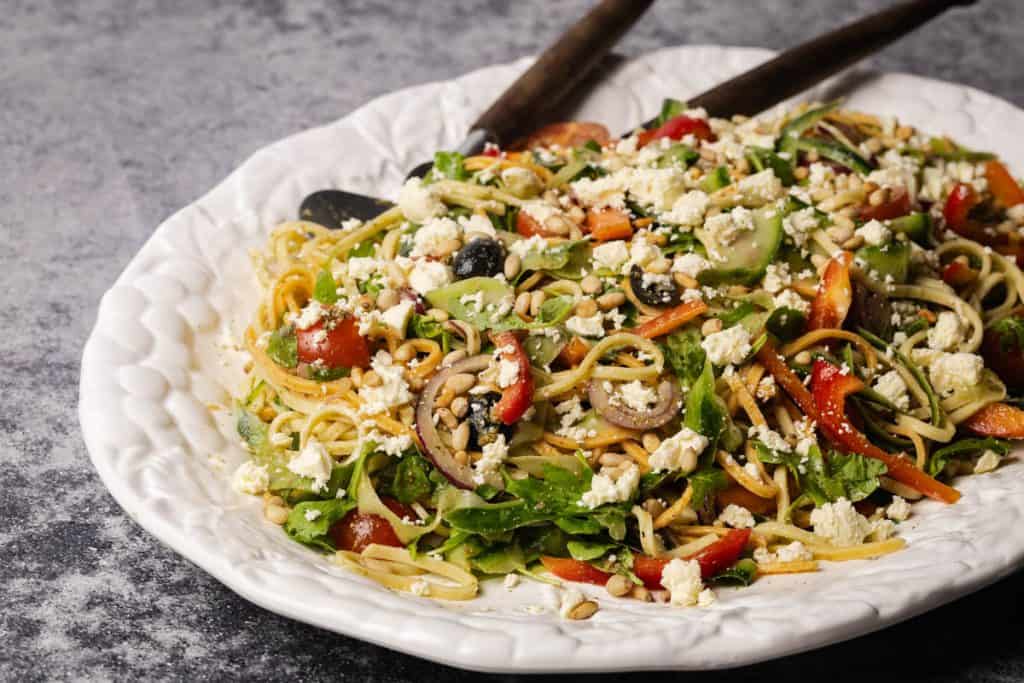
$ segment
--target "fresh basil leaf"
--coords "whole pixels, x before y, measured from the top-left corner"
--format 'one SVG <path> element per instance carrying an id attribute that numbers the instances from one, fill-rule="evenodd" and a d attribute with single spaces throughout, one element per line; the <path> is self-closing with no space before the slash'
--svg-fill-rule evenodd
<path id="1" fill-rule="evenodd" d="M 313 298 L 320 303 L 330 305 L 336 303 L 338 299 L 337 292 L 337 285 L 330 270 L 324 268 L 318 275 L 316 280 L 313 294 Z"/>
<path id="2" fill-rule="evenodd" d="M 297 355 L 297 340 L 294 329 L 291 325 L 284 325 L 272 333 L 268 340 L 266 350 L 268 356 L 276 363 L 285 368 L 295 368 L 298 362 Z"/>
<path id="3" fill-rule="evenodd" d="M 334 551 L 336 548 L 328 533 L 331 526 L 356 507 L 356 501 L 346 498 L 341 499 L 322 500 L 301 502 L 293 507 L 284 525 L 285 532 L 293 539 L 301 543 L 327 551 Z"/>
<path id="4" fill-rule="evenodd" d="M 391 486 L 391 490 L 394 497 L 401 502 L 407 504 L 428 498 L 434 490 L 429 478 L 429 474 L 432 467 L 424 458 L 417 455 L 405 455 L 397 463 Z"/>

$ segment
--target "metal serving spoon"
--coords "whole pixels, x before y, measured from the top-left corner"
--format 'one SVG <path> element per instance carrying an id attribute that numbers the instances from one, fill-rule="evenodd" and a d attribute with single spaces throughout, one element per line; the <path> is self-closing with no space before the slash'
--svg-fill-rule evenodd
<path id="1" fill-rule="evenodd" d="M 803 91 L 881 49 L 954 6 L 972 5 L 977 0 L 911 0 L 878 12 L 789 49 L 773 59 L 687 100 L 688 107 L 704 107 L 711 116 L 755 115 Z M 558 39 L 473 125 L 466 139 L 456 150 L 468 156 L 480 153 L 488 141 L 504 145 L 533 129 L 583 78 L 653 1 L 626 2 L 604 1 Z M 309 195 L 300 205 L 300 217 L 337 229 L 343 220 L 354 218 L 367 221 L 394 204 L 379 198 L 341 190 L 323 190 Z M 429 162 L 417 166 L 407 177 L 422 177 L 433 165 Z M 593 51 L 589 60 L 585 51 Z M 648 128 L 652 120 L 641 125 Z"/>

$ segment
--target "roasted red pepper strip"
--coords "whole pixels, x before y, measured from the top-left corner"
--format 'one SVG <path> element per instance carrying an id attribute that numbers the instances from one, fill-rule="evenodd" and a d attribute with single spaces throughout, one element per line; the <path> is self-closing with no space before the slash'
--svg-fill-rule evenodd
<path id="1" fill-rule="evenodd" d="M 667 334 L 707 311 L 707 306 L 702 300 L 692 300 L 681 304 L 664 312 L 632 330 L 633 333 L 648 339 L 652 339 Z"/>
<path id="2" fill-rule="evenodd" d="M 994 403 L 986 406 L 975 413 L 964 422 L 963 426 L 980 435 L 999 438 L 1014 439 L 1024 439 L 1024 411 L 1004 403 Z"/>
<path id="3" fill-rule="evenodd" d="M 963 183 L 957 183 L 952 188 L 943 209 L 943 213 L 948 227 L 955 232 L 964 236 L 971 238 L 976 231 L 971 229 L 968 219 L 969 211 L 979 204 L 981 200 L 977 193 L 971 185 Z"/>
<path id="4" fill-rule="evenodd" d="M 758 352 L 757 357 L 776 381 L 795 402 L 808 418 L 816 422 L 819 420 L 817 406 L 813 397 L 797 375 L 790 369 L 771 341 L 767 341 Z"/>
<path id="5" fill-rule="evenodd" d="M 845 413 L 845 397 L 862 389 L 865 384 L 853 374 L 844 374 L 838 367 L 820 358 L 815 360 L 812 373 L 812 393 L 818 414 L 818 426 L 829 440 L 846 451 L 860 454 L 883 462 L 888 467 L 888 476 L 931 498 L 949 503 L 956 502 L 961 495 L 958 491 L 934 479 L 905 459 L 888 453 L 873 444 L 850 423 Z"/>
<path id="6" fill-rule="evenodd" d="M 900 187 L 893 191 L 891 197 L 885 202 L 876 206 L 866 205 L 860 209 L 860 216 L 864 221 L 875 220 L 887 220 L 904 216 L 910 213 L 911 204 L 909 195 L 905 188 Z"/>
<path id="7" fill-rule="evenodd" d="M 686 558 L 698 561 L 703 579 L 712 578 L 735 564 L 748 542 L 751 534 L 751 529 L 734 529 L 716 542 Z M 588 563 L 572 559 L 543 556 L 540 560 L 547 570 L 561 579 L 604 585 L 612 575 L 596 568 Z M 662 589 L 661 578 L 664 567 L 670 562 L 672 558 L 655 558 L 639 554 L 634 556 L 633 573 L 650 589 Z"/>
<path id="8" fill-rule="evenodd" d="M 494 343 L 503 360 L 512 362 L 517 365 L 517 378 L 515 382 L 503 390 L 502 397 L 494 407 L 494 416 L 504 424 L 510 425 L 519 420 L 532 404 L 534 391 L 534 383 L 531 372 L 530 362 L 517 337 L 511 332 L 502 332 L 493 336 Z"/>
<path id="9" fill-rule="evenodd" d="M 657 128 L 643 131 L 638 134 L 638 147 L 642 147 L 654 140 L 666 137 L 677 141 L 689 133 L 698 139 L 711 141 L 715 140 L 715 136 L 706 120 L 691 117 L 684 115 L 679 115 L 668 120 Z"/>
<path id="10" fill-rule="evenodd" d="M 1024 191 L 1005 166 L 1000 161 L 992 160 L 986 163 L 985 173 L 988 184 L 988 188 L 998 202 L 1007 208 L 1024 203 Z"/>
<path id="11" fill-rule="evenodd" d="M 944 282 L 954 287 L 960 287 L 974 281 L 979 273 L 969 266 L 959 261 L 952 261 L 943 268 L 941 276 Z"/>
<path id="12" fill-rule="evenodd" d="M 815 297 L 812 302 L 807 324 L 808 331 L 826 328 L 840 328 L 852 304 L 852 289 L 850 277 L 850 267 L 853 257 L 850 252 L 844 251 L 831 259 L 825 269 Z"/>

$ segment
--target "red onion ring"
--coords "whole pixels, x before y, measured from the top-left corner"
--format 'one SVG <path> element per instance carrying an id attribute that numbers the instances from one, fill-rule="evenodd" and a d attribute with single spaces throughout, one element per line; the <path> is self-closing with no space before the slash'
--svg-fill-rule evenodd
<path id="1" fill-rule="evenodd" d="M 666 424 L 677 414 L 680 406 L 680 393 L 676 381 L 663 380 L 658 387 L 658 403 L 648 411 L 641 412 L 613 405 L 608 394 L 599 380 L 591 380 L 588 387 L 588 399 L 599 416 L 611 423 L 624 428 L 635 430 L 650 430 Z"/>

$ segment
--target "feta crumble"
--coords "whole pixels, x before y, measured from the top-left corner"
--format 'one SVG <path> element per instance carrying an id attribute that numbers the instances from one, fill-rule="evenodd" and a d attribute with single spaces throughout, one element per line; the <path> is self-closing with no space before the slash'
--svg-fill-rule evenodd
<path id="1" fill-rule="evenodd" d="M 674 557 L 662 570 L 660 581 L 661 585 L 669 591 L 671 605 L 684 607 L 698 605 L 704 587 L 701 576 L 701 565 L 695 560 L 685 560 Z M 709 605 L 713 598 L 705 597 L 705 603 Z"/>
<path id="2" fill-rule="evenodd" d="M 840 498 L 833 503 L 827 503 L 811 512 L 810 520 L 815 533 L 828 539 L 837 546 L 850 546 L 860 544 L 873 530 L 872 524 L 854 508 L 851 502 L 845 498 Z"/>
<path id="3" fill-rule="evenodd" d="M 746 329 L 739 325 L 734 326 L 708 336 L 702 340 L 701 345 L 711 362 L 717 366 L 741 363 L 751 351 L 750 336 Z"/>
<path id="4" fill-rule="evenodd" d="M 309 478 L 313 480 L 311 487 L 314 492 L 325 490 L 331 475 L 334 462 L 324 446 L 314 438 L 310 438 L 304 448 L 286 464 L 287 469 L 297 475 Z"/>
<path id="5" fill-rule="evenodd" d="M 900 373 L 894 369 L 876 378 L 873 388 L 886 399 L 895 405 L 899 410 L 904 412 L 910 409 L 910 399 L 908 393 L 908 388 Z"/>
<path id="6" fill-rule="evenodd" d="M 630 500 L 635 493 L 639 484 L 640 472 L 636 464 L 631 464 L 614 480 L 606 474 L 597 474 L 592 477 L 590 490 L 584 493 L 581 499 L 581 504 L 586 507 L 592 509 L 596 508 L 603 504 L 621 502 Z"/>
<path id="7" fill-rule="evenodd" d="M 745 508 L 735 504 L 729 504 L 720 514 L 717 520 L 723 524 L 731 527 L 740 529 L 745 528 L 752 528 L 755 524 L 755 520 L 751 512 Z"/>
<path id="8" fill-rule="evenodd" d="M 927 330 L 927 343 L 929 348 L 942 351 L 949 351 L 960 343 L 964 330 L 959 317 L 956 313 L 949 311 L 942 311 L 938 316 L 935 325 Z"/>
<path id="9" fill-rule="evenodd" d="M 698 457 L 702 453 L 709 443 L 707 438 L 687 427 L 683 427 L 678 433 L 662 441 L 649 458 L 649 464 L 653 472 L 661 471 L 689 473 L 696 469 Z"/>
<path id="10" fill-rule="evenodd" d="M 249 459 L 240 465 L 235 471 L 232 477 L 232 487 L 239 493 L 250 495 L 258 495 L 264 493 L 269 485 L 269 473 L 266 465 L 259 465 Z"/>

